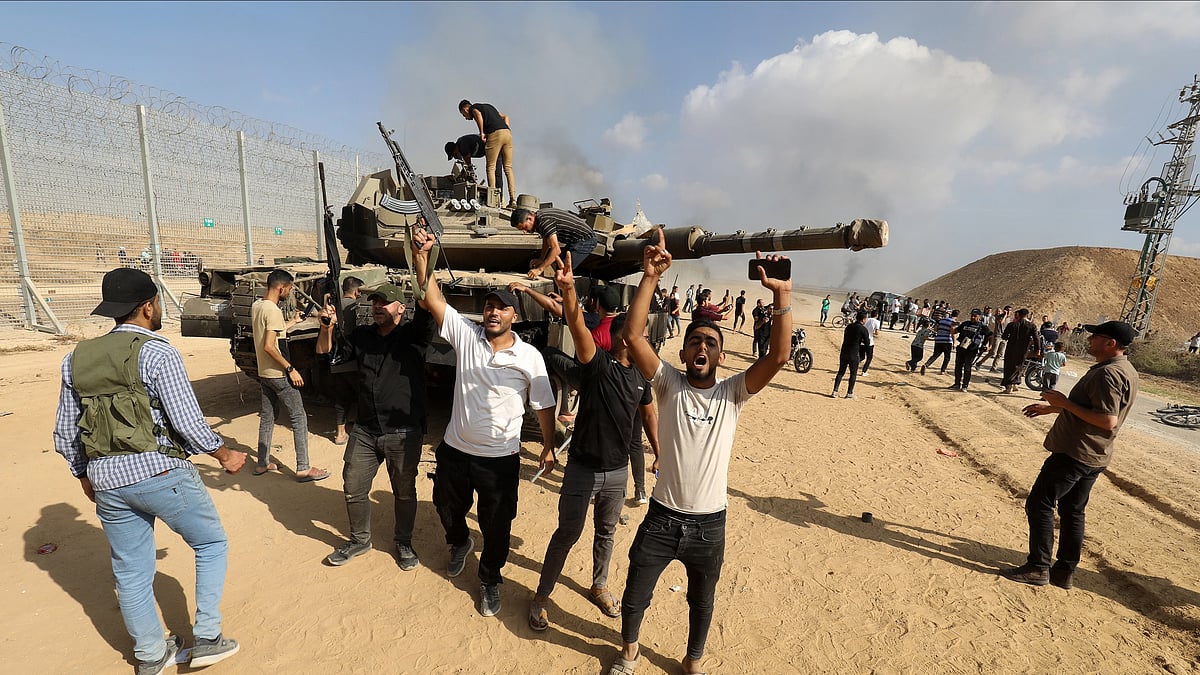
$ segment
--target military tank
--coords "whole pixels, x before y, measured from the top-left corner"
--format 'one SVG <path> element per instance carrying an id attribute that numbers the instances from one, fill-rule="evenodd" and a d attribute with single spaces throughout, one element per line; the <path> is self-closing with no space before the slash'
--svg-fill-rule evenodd
<path id="1" fill-rule="evenodd" d="M 312 301 L 321 302 L 326 294 L 339 298 L 339 282 L 351 274 L 364 280 L 362 317 L 369 313 L 365 299 L 371 290 L 386 282 L 411 290 L 409 234 L 414 226 L 426 227 L 437 235 L 440 250 L 432 262 L 447 301 L 466 317 L 481 319 L 484 299 L 490 290 L 518 281 L 546 295 L 556 290 L 549 274 L 531 281 L 526 275 L 531 260 L 541 249 L 541 237 L 509 227 L 511 211 L 501 207 L 500 191 L 479 185 L 459 170 L 448 175 L 417 176 L 385 128 L 378 125 L 396 160 L 397 181 L 390 170 L 364 176 L 333 226 L 331 214 L 327 214 L 326 241 L 330 263 L 305 259 L 278 259 L 273 266 L 243 267 L 207 270 L 200 275 L 201 295 L 185 303 L 182 319 L 182 335 L 229 338 L 234 361 L 246 374 L 257 377 L 249 307 L 264 294 L 266 276 L 273 268 L 286 268 L 296 277 L 295 292 L 283 308 L 286 319 Z M 697 227 L 662 228 L 664 240 L 676 261 L 696 259 L 716 255 L 841 248 L 856 250 L 886 246 L 889 226 L 885 220 L 858 219 L 831 227 L 716 234 Z M 594 229 L 599 243 L 575 273 L 579 297 L 587 297 L 593 286 L 606 285 L 617 289 L 624 305 L 630 302 L 638 280 L 620 281 L 641 271 L 642 252 L 653 230 L 646 222 L 617 223 L 613 218 L 611 200 L 604 198 L 575 202 L 572 209 Z M 561 321 L 549 315 L 526 294 L 518 294 L 519 321 L 513 327 L 523 339 L 542 349 L 552 346 L 573 355 L 570 335 Z M 317 366 L 315 344 L 319 326 L 315 317 L 302 321 L 287 332 L 289 359 L 301 371 Z M 451 376 L 455 358 L 448 344 L 438 340 L 426 353 L 434 383 Z M 652 312 L 648 325 L 652 344 L 662 346 L 667 334 L 667 314 L 662 310 Z M 534 211 L 554 205 L 527 193 L 518 197 L 516 206 Z M 332 231 L 336 228 L 336 240 L 346 251 L 344 267 Z"/>

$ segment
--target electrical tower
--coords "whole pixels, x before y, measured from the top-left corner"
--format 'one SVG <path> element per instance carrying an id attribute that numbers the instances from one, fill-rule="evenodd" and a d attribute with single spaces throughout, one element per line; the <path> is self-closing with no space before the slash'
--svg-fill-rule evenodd
<path id="1" fill-rule="evenodd" d="M 1191 152 L 1200 119 L 1200 76 L 1194 76 L 1193 82 L 1181 89 L 1179 99 L 1190 106 L 1185 117 L 1168 125 L 1166 139 L 1160 132 L 1158 141 L 1147 140 L 1153 145 L 1175 145 L 1173 155 L 1163 168 L 1162 175 L 1145 180 L 1138 193 L 1127 196 L 1123 230 L 1147 234 L 1140 258 L 1128 289 L 1122 312 L 1122 320 L 1130 324 L 1139 336 L 1144 336 L 1149 326 L 1158 286 L 1165 263 L 1166 253 L 1175 223 L 1200 194 L 1192 175 L 1196 156 Z"/>

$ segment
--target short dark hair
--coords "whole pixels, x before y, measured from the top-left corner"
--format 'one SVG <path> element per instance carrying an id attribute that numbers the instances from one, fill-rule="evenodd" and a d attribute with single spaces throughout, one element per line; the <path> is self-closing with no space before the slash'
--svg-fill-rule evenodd
<path id="1" fill-rule="evenodd" d="M 621 334 L 627 319 L 627 313 L 622 313 L 613 316 L 610 326 L 610 339 L 614 348 L 621 338 Z"/>
<path id="2" fill-rule="evenodd" d="M 1055 349 L 1060 351 L 1064 349 L 1065 345 L 1063 341 L 1054 341 L 1053 345 Z"/>
<path id="3" fill-rule="evenodd" d="M 360 279 L 353 276 L 349 276 L 344 279 L 341 286 L 342 292 L 346 293 L 362 287 L 365 283 Z"/>
<path id="4" fill-rule="evenodd" d="M 690 322 L 685 330 L 683 335 L 685 344 L 690 335 L 696 330 L 702 328 L 710 328 L 716 331 L 719 341 L 719 345 L 723 350 L 723 333 L 720 327 L 714 322 L 708 319 L 697 319 Z"/>
<path id="5" fill-rule="evenodd" d="M 472 104 L 468 99 L 461 99 L 458 105 L 458 109 L 461 111 L 464 108 L 470 108 Z"/>
<path id="6" fill-rule="evenodd" d="M 868 315 L 867 312 L 863 310 L 859 310 L 856 314 L 856 322 L 864 322 Z"/>
<path id="7" fill-rule="evenodd" d="M 268 288 L 280 287 L 294 282 L 294 276 L 285 270 L 281 269 L 275 269 L 268 275 L 267 280 Z"/>
<path id="8" fill-rule="evenodd" d="M 516 208 L 510 216 L 510 225 L 515 227 L 524 222 L 529 216 L 534 215 L 532 211 L 522 208 Z"/>

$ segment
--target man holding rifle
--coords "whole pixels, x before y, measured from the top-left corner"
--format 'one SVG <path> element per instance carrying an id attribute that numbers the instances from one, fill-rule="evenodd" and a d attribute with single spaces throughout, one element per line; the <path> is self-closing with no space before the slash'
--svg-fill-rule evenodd
<path id="1" fill-rule="evenodd" d="M 688 574 L 689 634 L 687 652 L 682 661 L 683 673 L 698 673 L 712 616 L 716 586 L 723 566 L 728 468 L 738 415 L 749 398 L 764 388 L 787 361 L 791 331 L 790 279 L 772 279 L 759 267 L 761 285 L 773 293 L 774 317 L 768 353 L 743 372 L 721 381 L 717 377 L 718 365 L 724 360 L 723 335 L 717 324 L 707 320 L 694 321 L 686 328 L 679 357 L 684 367 L 683 373 L 659 358 L 644 335 L 651 296 L 672 261 L 659 230 L 655 244 L 645 246 L 643 257 L 644 273 L 628 314 L 623 336 L 635 364 L 652 383 L 660 408 L 660 472 L 647 513 L 631 546 L 628 578 L 622 601 L 622 647 L 609 675 L 632 675 L 640 658 L 638 643 L 640 627 L 658 578 L 671 560 L 681 560 Z"/>

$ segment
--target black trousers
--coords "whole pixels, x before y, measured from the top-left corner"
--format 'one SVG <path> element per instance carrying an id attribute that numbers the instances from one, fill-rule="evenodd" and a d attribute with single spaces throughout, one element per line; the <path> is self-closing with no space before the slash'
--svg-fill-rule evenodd
<path id="1" fill-rule="evenodd" d="M 849 372 L 849 382 L 847 395 L 852 394 L 856 381 L 859 363 L 857 350 L 853 355 L 840 354 L 839 369 L 835 377 L 834 386 L 835 393 L 840 386 L 843 377 Z"/>
<path id="2" fill-rule="evenodd" d="M 688 581 L 686 596 L 689 607 L 689 629 L 687 657 L 699 660 L 703 655 L 715 601 L 715 591 L 723 564 L 725 541 L 726 511 L 703 515 L 683 514 L 651 499 L 646 516 L 639 528 L 629 554 L 629 571 L 622 601 L 622 640 L 627 643 L 638 643 L 641 623 L 652 599 L 654 587 L 663 571 L 671 561 L 678 560 L 684 564 Z"/>
<path id="3" fill-rule="evenodd" d="M 466 517 L 473 503 L 474 495 L 478 495 L 478 523 L 483 539 L 483 547 L 479 559 L 479 578 L 482 583 L 493 584 L 502 583 L 501 572 L 509 554 L 511 525 L 517 511 L 520 458 L 518 454 L 495 458 L 470 455 L 452 447 L 443 441 L 436 450 L 436 477 L 433 494 L 433 500 L 450 546 L 460 546 L 467 541 L 469 534 Z"/>
<path id="4" fill-rule="evenodd" d="M 865 375 L 868 371 L 871 363 L 873 359 L 874 345 L 869 345 L 863 349 L 862 356 L 863 354 L 862 371 Z"/>
<path id="5" fill-rule="evenodd" d="M 944 374 L 948 366 L 951 354 L 952 343 L 935 343 L 933 353 L 929 359 L 925 362 L 924 366 L 927 367 L 935 361 L 940 356 L 944 357 L 939 371 Z"/>
<path id="6" fill-rule="evenodd" d="M 955 371 L 955 377 L 954 386 L 961 386 L 965 388 L 969 385 L 973 371 L 973 364 L 978 353 L 978 349 L 965 349 L 961 347 L 956 347 Z"/>
<path id="7" fill-rule="evenodd" d="M 1030 528 L 1028 564 L 1041 569 L 1049 569 L 1054 542 L 1054 513 L 1057 506 L 1060 522 L 1060 533 L 1057 557 L 1053 567 L 1073 572 L 1080 560 L 1085 523 L 1085 511 L 1093 485 L 1104 469 L 1087 466 L 1062 453 L 1052 453 L 1046 460 L 1028 496 L 1025 507 Z"/>

